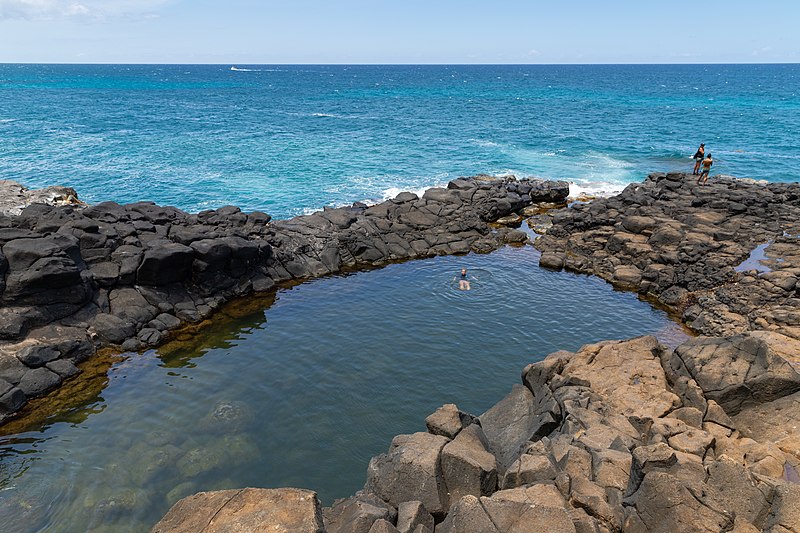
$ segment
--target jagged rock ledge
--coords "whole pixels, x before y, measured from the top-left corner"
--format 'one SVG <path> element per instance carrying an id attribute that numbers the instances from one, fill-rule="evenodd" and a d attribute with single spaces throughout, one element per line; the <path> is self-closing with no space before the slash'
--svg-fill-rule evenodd
<path id="1" fill-rule="evenodd" d="M 690 175 L 654 174 L 615 197 L 558 211 L 537 220 L 538 227 L 551 227 L 539 241 L 543 265 L 599 275 L 619 286 L 657 297 L 699 331 L 719 335 L 695 337 L 673 350 L 648 337 L 586 345 L 574 353 L 559 351 L 522 370 L 522 383 L 480 417 L 462 412 L 454 405 L 445 405 L 426 419 L 427 432 L 396 436 L 386 454 L 372 458 L 363 490 L 322 510 L 313 491 L 302 494 L 310 506 L 298 508 L 295 489 L 271 489 L 248 509 L 226 506 L 233 493 L 201 493 L 177 503 L 153 531 L 194 531 L 193 524 L 206 523 L 209 531 L 226 531 L 248 522 L 254 530 L 344 533 L 682 532 L 800 532 L 800 392 L 797 289 L 800 188 L 799 184 L 761 184 L 725 178 L 699 189 Z M 769 272 L 758 261 L 740 267 L 754 248 L 767 243 Z M 273 519 L 258 521 L 255 513 L 268 511 Z"/>
<path id="2" fill-rule="evenodd" d="M 17 413 L 29 399 L 44 395 L 78 372 L 77 364 L 107 345 L 130 351 L 158 345 L 180 324 L 199 322 L 230 299 L 273 289 L 277 283 L 316 277 L 341 271 L 436 255 L 491 251 L 507 243 L 526 242 L 526 233 L 506 227 L 490 228 L 488 223 L 518 213 L 535 202 L 564 202 L 569 190 L 566 182 L 479 176 L 454 180 L 445 188 L 431 188 L 420 198 L 410 192 L 376 205 L 356 204 L 277 222 L 263 212 L 244 213 L 232 206 L 192 214 L 146 201 L 123 206 L 110 201 L 86 207 L 73 190 L 59 187 L 31 192 L 15 182 L 0 181 L 0 230 L 0 422 Z"/>
<path id="3" fill-rule="evenodd" d="M 717 177 L 706 186 L 697 186 L 695 176 L 677 173 L 650 175 L 644 182 L 630 185 L 620 195 L 552 212 L 550 229 L 534 245 L 543 252 L 541 266 L 597 275 L 622 288 L 649 295 L 679 314 L 690 328 L 705 335 L 732 335 L 754 330 L 768 331 L 771 336 L 778 335 L 800 340 L 800 300 L 798 294 L 800 271 L 800 183 L 762 183 L 728 177 Z M 747 261 L 754 251 L 763 254 L 764 261 Z"/>

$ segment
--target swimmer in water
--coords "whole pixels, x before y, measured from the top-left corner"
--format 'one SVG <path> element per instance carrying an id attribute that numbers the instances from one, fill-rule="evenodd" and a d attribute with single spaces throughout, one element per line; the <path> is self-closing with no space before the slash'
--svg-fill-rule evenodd
<path id="1" fill-rule="evenodd" d="M 467 278 L 467 271 L 466 267 L 461 269 L 461 274 L 459 282 L 459 290 L 467 290 L 467 291 L 471 289 L 470 282 Z"/>

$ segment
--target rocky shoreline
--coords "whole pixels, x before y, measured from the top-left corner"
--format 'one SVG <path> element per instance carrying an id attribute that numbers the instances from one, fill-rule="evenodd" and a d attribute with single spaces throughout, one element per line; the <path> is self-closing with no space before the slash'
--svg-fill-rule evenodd
<path id="1" fill-rule="evenodd" d="M 534 245 L 543 252 L 540 264 L 546 267 L 596 275 L 621 288 L 649 295 L 678 314 L 687 326 L 703 335 L 724 336 L 759 330 L 786 342 L 800 338 L 800 302 L 796 291 L 800 265 L 800 183 L 760 183 L 728 177 L 717 177 L 706 186 L 698 186 L 691 174 L 651 174 L 643 183 L 630 185 L 619 195 L 557 211 L 548 218 L 552 225 Z M 747 261 L 754 252 L 763 254 L 763 261 Z"/>
<path id="2" fill-rule="evenodd" d="M 564 202 L 568 193 L 568 183 L 479 176 L 454 180 L 445 188 L 430 188 L 421 198 L 411 193 L 400 193 L 396 198 L 371 206 L 359 203 L 275 222 L 263 212 L 244 213 L 232 206 L 193 214 L 147 202 L 124 205 L 108 202 L 88 206 L 78 200 L 76 191 L 58 186 L 32 192 L 13 181 L 0 182 L 0 423 L 14 416 L 31 399 L 45 395 L 79 372 L 78 365 L 106 346 L 130 352 L 159 345 L 177 328 L 205 320 L 230 299 L 273 290 L 278 284 L 411 259 L 441 255 L 492 251 L 507 243 L 522 243 L 529 237 L 522 231 L 488 224 L 519 213 L 537 202 Z"/>
<path id="3" fill-rule="evenodd" d="M 522 370 L 522 379 L 505 398 L 478 417 L 447 404 L 426 419 L 427 432 L 396 436 L 386 454 L 372 458 L 363 491 L 323 509 L 313 492 L 295 489 L 248 489 L 197 494 L 179 501 L 152 531 L 273 531 L 355 533 L 658 532 L 800 532 L 800 313 L 797 279 L 800 273 L 800 183 L 763 184 L 719 176 L 706 187 L 696 187 L 693 175 L 655 174 L 615 196 L 536 216 L 531 223 L 547 231 L 535 244 L 542 251 L 541 266 L 598 275 L 619 287 L 653 297 L 680 315 L 687 325 L 703 335 L 670 350 L 651 336 L 586 345 L 576 352 L 556 352 Z"/>

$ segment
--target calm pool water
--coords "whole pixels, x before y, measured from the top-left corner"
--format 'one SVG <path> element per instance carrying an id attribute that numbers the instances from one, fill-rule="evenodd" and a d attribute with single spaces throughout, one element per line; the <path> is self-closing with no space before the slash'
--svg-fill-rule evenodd
<path id="1" fill-rule="evenodd" d="M 673 343 L 684 335 L 666 315 L 630 293 L 616 292 L 600 279 L 538 269 L 538 253 L 530 247 L 506 248 L 490 255 L 440 258 L 394 265 L 378 270 L 318 280 L 280 291 L 273 306 L 205 329 L 193 342 L 172 344 L 143 354 L 131 354 L 110 368 L 106 387 L 83 403 L 29 431 L 0 438 L 0 521 L 3 531 L 147 531 L 178 498 L 198 491 L 248 486 L 271 487 L 296 486 L 317 490 L 324 503 L 349 495 L 363 486 L 368 458 L 384 451 L 395 434 L 424 430 L 424 417 L 448 401 L 479 415 L 519 382 L 520 369 L 558 349 L 575 349 L 587 342 L 653 333 Z M 466 265 L 473 279 L 473 291 L 458 291 L 453 277 Z"/>

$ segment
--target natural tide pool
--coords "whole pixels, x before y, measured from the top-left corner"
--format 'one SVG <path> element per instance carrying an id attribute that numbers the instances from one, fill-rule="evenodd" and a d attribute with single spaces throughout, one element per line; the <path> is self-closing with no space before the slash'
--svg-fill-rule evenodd
<path id="1" fill-rule="evenodd" d="M 601 279 L 538 268 L 538 252 L 530 247 L 505 248 L 493 254 L 447 257 L 397 264 L 377 270 L 321 279 L 278 291 L 273 305 L 213 323 L 189 340 L 174 342 L 143 354 L 128 354 L 103 373 L 103 388 L 37 426 L 0 438 L 0 523 L 4 532 L 147 531 L 177 499 L 198 491 L 252 486 L 269 487 L 296 486 L 316 490 L 325 505 L 362 487 L 369 457 L 384 452 L 395 434 L 425 430 L 424 417 L 446 402 L 478 415 L 501 398 L 519 381 L 522 368 L 554 351 L 600 340 L 652 334 L 673 345 L 686 336 L 665 314 L 630 293 L 617 292 Z M 473 277 L 473 291 L 458 291 L 453 279 L 464 265 Z"/>

